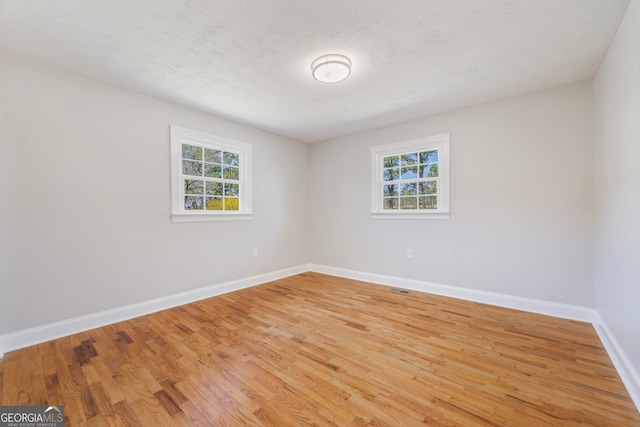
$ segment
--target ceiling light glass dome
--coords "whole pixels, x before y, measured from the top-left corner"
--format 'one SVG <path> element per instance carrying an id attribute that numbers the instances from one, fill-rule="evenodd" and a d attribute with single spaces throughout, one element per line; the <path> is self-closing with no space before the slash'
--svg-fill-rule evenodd
<path id="1" fill-rule="evenodd" d="M 311 68 L 313 77 L 317 80 L 324 83 L 335 83 L 345 80 L 351 73 L 351 60 L 345 56 L 337 54 L 330 54 L 328 55 L 323 55 L 312 62 Z"/>

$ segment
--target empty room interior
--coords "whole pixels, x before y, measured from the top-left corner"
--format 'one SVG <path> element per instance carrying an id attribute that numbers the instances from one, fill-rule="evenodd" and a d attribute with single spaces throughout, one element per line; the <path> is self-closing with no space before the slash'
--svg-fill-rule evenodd
<path id="1" fill-rule="evenodd" d="M 64 425 L 289 426 L 299 425 L 452 426 L 640 426 L 640 0 L 307 1 L 299 0 L 114 0 L 0 0 L 0 409 L 4 417 L 40 407 L 59 413 Z"/>

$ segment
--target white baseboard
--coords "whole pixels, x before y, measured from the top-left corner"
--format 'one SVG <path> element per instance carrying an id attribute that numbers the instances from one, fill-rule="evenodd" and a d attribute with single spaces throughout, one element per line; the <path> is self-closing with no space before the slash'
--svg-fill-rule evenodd
<path id="1" fill-rule="evenodd" d="M 283 278 L 302 273 L 310 270 L 309 265 L 305 264 L 298 266 L 228 282 L 217 284 L 202 288 L 150 300 L 92 314 L 69 319 L 3 335 L 0 336 L 0 358 L 7 352 L 96 328 L 156 312 L 181 305 Z"/>
<path id="2" fill-rule="evenodd" d="M 636 407 L 640 410 L 640 374 L 634 366 L 614 336 L 598 314 L 596 314 L 596 320 L 592 323 L 611 360 Z"/>
<path id="3" fill-rule="evenodd" d="M 502 294 L 451 286 L 428 282 L 369 273 L 320 265 L 311 264 L 311 271 L 357 280 L 398 287 L 444 296 L 477 302 L 557 317 L 588 322 L 592 322 L 595 318 L 595 309 L 571 305 Z"/>

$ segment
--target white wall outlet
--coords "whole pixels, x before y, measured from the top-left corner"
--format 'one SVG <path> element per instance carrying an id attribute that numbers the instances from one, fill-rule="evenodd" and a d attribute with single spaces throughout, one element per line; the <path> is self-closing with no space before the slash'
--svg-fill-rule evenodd
<path id="1" fill-rule="evenodd" d="M 412 259 L 413 257 L 413 250 L 411 249 L 407 249 L 406 254 L 407 258 Z"/>
<path id="2" fill-rule="evenodd" d="M 254 257 L 258 256 L 258 248 L 253 248 L 253 255 Z"/>

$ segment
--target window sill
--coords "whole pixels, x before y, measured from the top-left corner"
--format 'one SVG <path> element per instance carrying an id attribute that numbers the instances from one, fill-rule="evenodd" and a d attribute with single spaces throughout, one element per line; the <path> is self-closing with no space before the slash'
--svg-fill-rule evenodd
<path id="1" fill-rule="evenodd" d="M 238 212 L 236 213 L 190 213 L 172 214 L 171 219 L 172 223 L 199 222 L 231 221 L 245 221 L 253 219 L 253 213 L 244 213 Z"/>
<path id="2" fill-rule="evenodd" d="M 403 220 L 446 220 L 450 219 L 450 212 L 371 212 L 371 219 L 380 219 Z"/>

